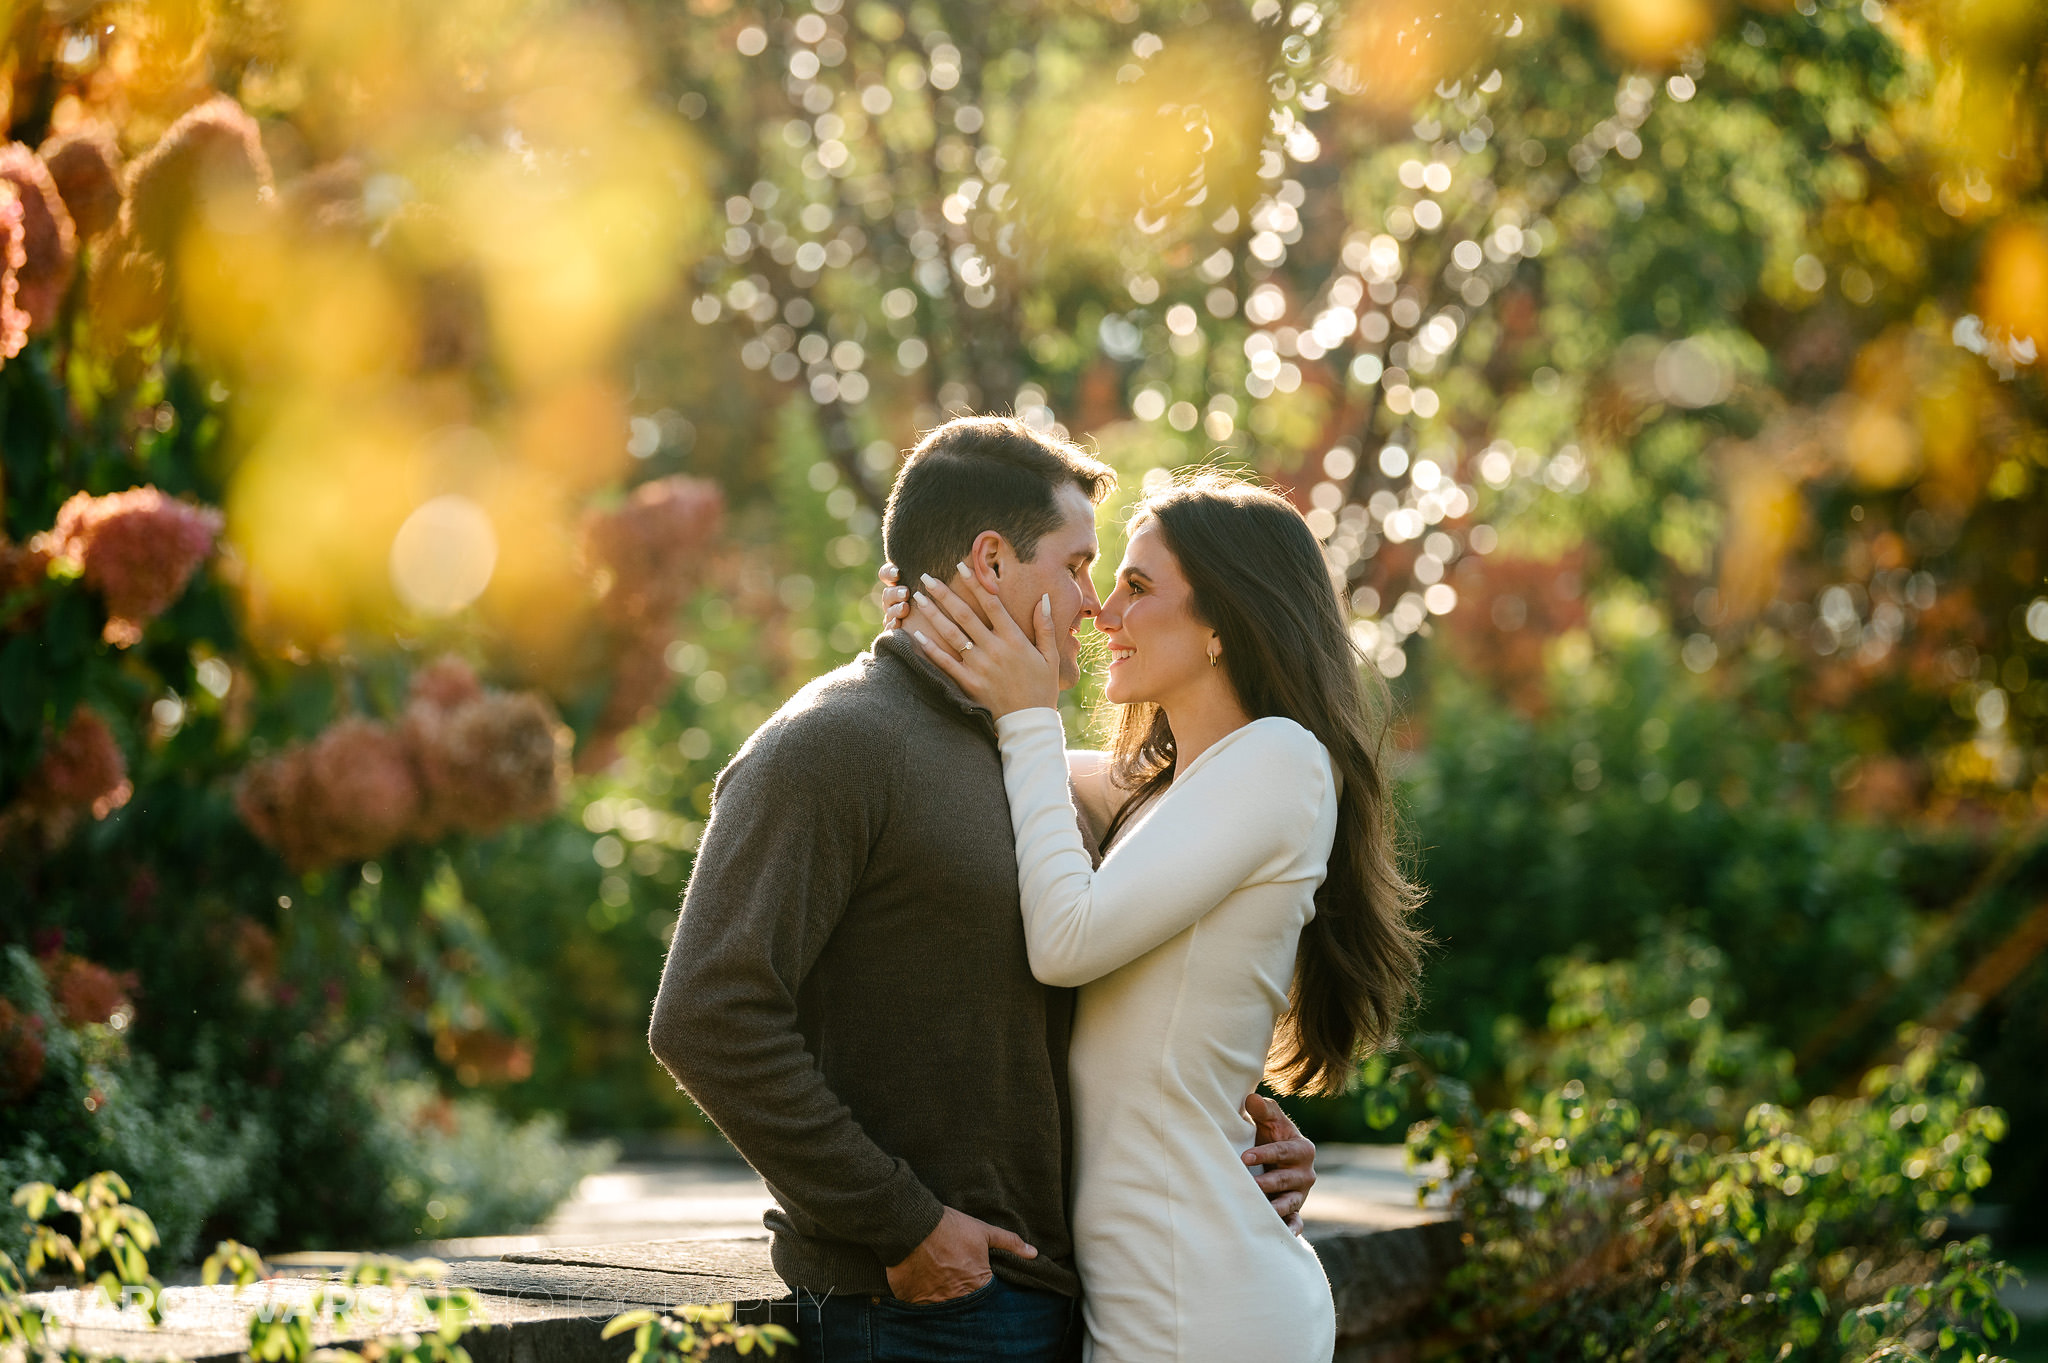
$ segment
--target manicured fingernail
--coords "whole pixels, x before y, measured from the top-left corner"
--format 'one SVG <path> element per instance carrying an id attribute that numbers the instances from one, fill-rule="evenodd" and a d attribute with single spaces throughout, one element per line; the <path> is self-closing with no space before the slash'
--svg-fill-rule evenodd
<path id="1" fill-rule="evenodd" d="M 1041 608 L 1043 612 L 1049 616 L 1050 612 L 1050 604 L 1049 593 L 1042 595 L 1041 602 Z"/>
<path id="2" fill-rule="evenodd" d="M 927 606 L 931 604 L 929 600 L 922 592 L 914 594 L 917 602 L 922 605 Z"/>
<path id="3" fill-rule="evenodd" d="M 935 586 L 941 585 L 936 578 L 929 574 L 921 574 L 921 580 L 928 585 Z"/>
<path id="4" fill-rule="evenodd" d="M 914 635 L 921 644 L 929 646 L 929 641 L 925 635 L 920 631 L 915 631 Z"/>
<path id="5" fill-rule="evenodd" d="M 962 576 L 971 576 L 967 566 L 963 561 L 956 564 L 956 567 Z"/>

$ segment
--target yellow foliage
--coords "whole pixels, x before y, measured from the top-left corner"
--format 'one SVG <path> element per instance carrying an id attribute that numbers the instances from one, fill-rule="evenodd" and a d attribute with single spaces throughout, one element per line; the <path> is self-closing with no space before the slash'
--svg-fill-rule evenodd
<path id="1" fill-rule="evenodd" d="M 1987 389 L 1992 381 L 1985 367 L 1965 355 L 1945 366 L 1947 374 L 1937 374 L 1918 396 L 1917 411 L 1927 469 L 1918 491 L 1924 500 L 1960 512 L 1968 509 L 1981 495 L 1988 476 L 1987 457 L 1980 434 L 1984 412 L 1996 399 Z"/>
<path id="2" fill-rule="evenodd" d="M 387 558 L 394 534 L 424 496 L 420 434 L 401 405 L 377 410 L 333 407 L 312 397 L 281 412 L 256 437 L 233 480 L 227 503 L 228 535 L 244 562 L 251 635 L 280 643 L 320 646 L 350 627 L 382 622 L 392 603 Z"/>
<path id="3" fill-rule="evenodd" d="M 1998 225 L 1985 245 L 1977 289 L 1977 303 L 1987 331 L 1996 336 L 2034 340 L 2038 363 L 2048 359 L 2048 225 L 2038 220 L 2012 220 Z"/>
<path id="4" fill-rule="evenodd" d="M 584 499 L 625 472 L 625 401 L 608 376 L 625 333 L 661 300 L 707 239 L 706 154 L 682 125 L 646 100 L 629 30 L 597 14 L 534 0 L 283 0 L 263 16 L 266 69 L 291 73 L 245 86 L 286 110 L 315 169 L 243 214 L 196 213 L 160 263 L 139 262 L 135 288 L 176 299 L 182 336 L 234 392 L 240 415 L 230 434 L 229 541 L 237 553 L 257 635 L 288 647 L 322 647 L 348 631 L 391 628 L 395 618 L 393 535 L 425 502 L 454 494 L 483 509 L 500 551 L 480 609 L 503 623 L 519 648 L 567 647 L 587 625 L 593 596 L 576 560 L 574 527 Z M 215 0 L 142 0 L 118 9 L 105 73 L 73 115 L 108 118 L 141 143 L 206 93 L 210 47 L 221 41 Z"/>
<path id="5" fill-rule="evenodd" d="M 1384 116 L 1402 117 L 1440 82 L 1461 77 L 1478 63 L 1490 39 L 1491 19 L 1477 0 L 1350 0 L 1340 21 L 1334 43 L 1333 60 L 1339 74 L 1335 83 L 1364 108 Z"/>
<path id="6" fill-rule="evenodd" d="M 1914 478 L 1920 467 L 1919 439 L 1915 428 L 1891 405 L 1852 395 L 1837 410 L 1839 451 L 1858 485 L 1869 490 L 1885 490 L 1901 486 Z"/>
<path id="7" fill-rule="evenodd" d="M 1590 0 L 1587 6 L 1606 46 L 1628 61 L 1653 66 L 1664 66 L 1703 46 L 1714 35 L 1720 16 L 1712 0 Z"/>
<path id="8" fill-rule="evenodd" d="M 1888 24 L 1907 49 L 1934 62 L 1936 74 L 1924 101 L 1903 111 L 1902 126 L 1941 167 L 1937 197 L 1942 209 L 1957 218 L 1978 219 L 1997 212 L 2038 185 L 2044 167 L 2038 86 L 2043 51 L 2048 48 L 2048 9 L 2034 0 L 1905 0 Z"/>
<path id="9" fill-rule="evenodd" d="M 308 242 L 274 219 L 255 232 L 194 231 L 183 244 L 179 272 L 186 285 L 179 296 L 189 336 L 211 365 L 239 379 L 331 391 L 348 383 L 393 376 L 416 349 L 407 300 L 385 264 L 360 242 L 331 236 Z"/>
<path id="10" fill-rule="evenodd" d="M 105 66 L 109 90 L 130 115 L 157 125 L 158 130 L 207 94 L 209 51 L 216 24 L 216 7 L 212 0 L 139 0 L 135 3 L 109 6 L 99 19 L 112 42 Z"/>
<path id="11" fill-rule="evenodd" d="M 1804 523 L 1804 505 L 1797 481 L 1763 451 L 1750 446 L 1731 451 L 1726 470 L 1728 512 L 1718 585 L 1721 603 L 1730 616 L 1739 620 L 1752 615 L 1775 597 L 1784 560 L 1798 540 Z"/>
<path id="12" fill-rule="evenodd" d="M 1983 436 L 1988 427 L 1997 428 L 2005 398 L 1987 364 L 1950 342 L 1939 317 L 1930 313 L 1918 327 L 1897 324 L 1866 345 L 1853 365 L 1849 390 L 1827 408 L 1827 438 L 1833 456 L 1864 489 L 1888 490 L 1916 482 L 1922 499 L 1953 511 L 1967 510 L 1984 492 L 1993 456 Z"/>
<path id="13" fill-rule="evenodd" d="M 516 416 L 515 452 L 524 465 L 549 478 L 569 496 L 581 495 L 616 481 L 625 471 L 629 460 L 623 435 L 627 421 L 625 398 L 614 382 L 605 378 L 572 376 L 570 381 L 532 396 Z"/>

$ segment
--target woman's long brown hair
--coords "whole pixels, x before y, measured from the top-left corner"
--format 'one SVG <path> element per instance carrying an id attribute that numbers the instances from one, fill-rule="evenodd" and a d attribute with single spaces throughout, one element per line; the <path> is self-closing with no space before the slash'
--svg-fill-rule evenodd
<path id="1" fill-rule="evenodd" d="M 1316 539 L 1297 510 L 1274 491 L 1218 474 L 1203 472 L 1141 503 L 1130 529 L 1156 524 L 1191 587 L 1193 615 L 1219 635 L 1223 667 L 1243 709 L 1253 718 L 1283 715 L 1308 729 L 1327 749 L 1341 792 L 1336 836 L 1312 921 L 1303 930 L 1288 1009 L 1279 1021 L 1267 1067 L 1267 1081 L 1281 1093 L 1331 1094 L 1343 1090 L 1361 1055 L 1391 1042 L 1415 996 L 1425 938 L 1411 920 L 1422 896 L 1400 867 L 1394 812 L 1380 763 L 1385 733 L 1385 686 L 1350 639 L 1345 614 Z M 1166 716 L 1155 704 L 1119 705 L 1114 723 L 1112 779 L 1131 794 L 1106 833 L 1105 845 L 1174 779 L 1176 748 Z"/>

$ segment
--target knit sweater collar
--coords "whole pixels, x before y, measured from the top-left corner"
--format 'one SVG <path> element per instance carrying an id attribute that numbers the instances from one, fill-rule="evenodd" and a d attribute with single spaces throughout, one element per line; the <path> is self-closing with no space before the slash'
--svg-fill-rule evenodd
<path id="1" fill-rule="evenodd" d="M 908 668 L 921 684 L 934 694 L 933 698 L 979 721 L 994 732 L 994 717 L 988 708 L 967 695 L 954 680 L 932 663 L 915 640 L 903 631 L 883 631 L 872 645 L 875 656 L 888 656 Z"/>

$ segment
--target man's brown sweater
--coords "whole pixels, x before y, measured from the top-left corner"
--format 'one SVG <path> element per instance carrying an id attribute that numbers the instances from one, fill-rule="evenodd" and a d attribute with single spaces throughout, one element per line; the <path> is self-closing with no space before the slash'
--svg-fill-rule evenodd
<path id="1" fill-rule="evenodd" d="M 997 1252 L 992 1266 L 1007 1281 L 1078 1295 L 1065 1206 L 1069 1159 L 1067 1065 L 1073 994 L 1037 983 L 1026 961 L 1013 837 L 991 720 L 900 636 L 884 634 L 873 652 L 807 686 L 760 729 L 721 774 L 655 1004 L 649 1037 L 653 1052 L 767 1183 L 780 1208 L 768 1214 L 775 1268 L 789 1286 L 817 1293 L 887 1293 L 885 1267 L 903 1261 L 938 1223 L 944 1205 L 1016 1233 L 1040 1252 L 1032 1261 Z"/>

